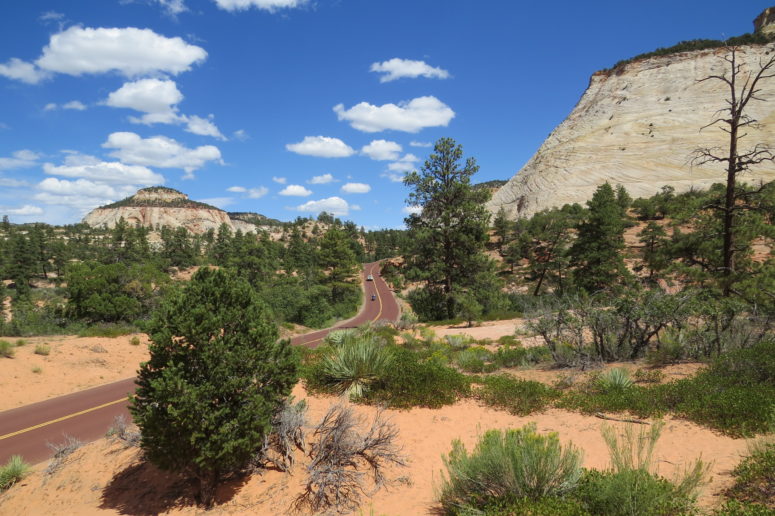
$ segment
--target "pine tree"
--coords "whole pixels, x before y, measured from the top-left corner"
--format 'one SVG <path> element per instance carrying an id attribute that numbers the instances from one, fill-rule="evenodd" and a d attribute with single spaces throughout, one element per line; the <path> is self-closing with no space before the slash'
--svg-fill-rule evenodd
<path id="1" fill-rule="evenodd" d="M 493 224 L 494 235 L 498 238 L 497 246 L 499 252 L 503 257 L 504 253 L 504 247 L 508 244 L 508 240 L 513 224 L 512 222 L 508 220 L 505 209 L 501 206 L 495 217 Z"/>
<path id="2" fill-rule="evenodd" d="M 589 209 L 587 217 L 577 226 L 578 238 L 571 248 L 570 254 L 577 267 L 574 273 L 575 284 L 590 292 L 612 288 L 630 275 L 625 266 L 621 251 L 625 248 L 623 235 L 626 222 L 620 205 L 610 184 L 605 183 L 598 187 L 591 200 L 586 203 Z"/>
<path id="3" fill-rule="evenodd" d="M 149 460 L 162 469 L 189 473 L 199 480 L 199 501 L 207 507 L 212 504 L 217 484 L 223 476 L 242 467 L 260 450 L 271 425 L 271 419 L 296 382 L 296 364 L 287 341 L 279 341 L 276 327 L 270 322 L 269 311 L 248 283 L 230 272 L 202 267 L 183 291 L 175 291 L 162 305 L 148 326 L 151 339 L 150 360 L 142 365 L 137 379 L 138 389 L 132 399 L 131 412 L 141 431 L 141 446 Z"/>

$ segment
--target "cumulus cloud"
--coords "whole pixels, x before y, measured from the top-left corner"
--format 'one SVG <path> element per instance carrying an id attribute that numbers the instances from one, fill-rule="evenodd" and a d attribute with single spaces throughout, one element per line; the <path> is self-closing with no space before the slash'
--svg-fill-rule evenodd
<path id="1" fill-rule="evenodd" d="M 36 65 L 42 70 L 72 75 L 93 74 L 115 72 L 131 77 L 162 72 L 174 75 L 190 70 L 191 66 L 206 59 L 208 53 L 200 47 L 187 43 L 179 37 L 170 38 L 160 35 L 149 29 L 127 28 L 88 28 L 73 26 L 57 34 L 52 35 L 40 58 L 36 61 Z"/>
<path id="2" fill-rule="evenodd" d="M 369 157 L 373 160 L 398 160 L 402 147 L 396 142 L 380 139 L 371 141 L 369 144 L 361 148 L 361 153 Z"/>
<path id="3" fill-rule="evenodd" d="M 422 213 L 422 207 L 420 206 L 416 206 L 412 205 L 414 206 L 406 206 L 402 208 L 402 212 L 408 215 L 418 215 Z"/>
<path id="4" fill-rule="evenodd" d="M 155 0 L 160 4 L 167 14 L 174 17 L 184 12 L 188 11 L 187 5 L 186 7 L 184 0 Z"/>
<path id="5" fill-rule="evenodd" d="M 41 70 L 34 65 L 16 58 L 12 58 L 4 64 L 0 64 L 0 76 L 30 84 L 36 84 L 49 76 L 47 72 Z"/>
<path id="6" fill-rule="evenodd" d="M 355 150 L 337 138 L 321 136 L 307 136 L 300 142 L 286 145 L 286 149 L 290 151 L 298 154 L 319 157 L 331 158 L 348 157 L 354 154 Z"/>
<path id="7" fill-rule="evenodd" d="M 363 183 L 356 183 L 352 182 L 344 184 L 341 188 L 341 191 L 345 193 L 356 194 L 361 194 L 368 193 L 371 189 L 370 185 Z"/>
<path id="8" fill-rule="evenodd" d="M 235 193 L 240 193 L 245 194 L 245 197 L 252 199 L 260 198 L 264 196 L 269 192 L 268 188 L 262 186 L 255 188 L 248 188 L 241 186 L 234 186 L 227 188 L 227 191 Z"/>
<path id="9" fill-rule="evenodd" d="M 38 215 L 43 214 L 43 209 L 37 206 L 24 204 L 22 207 L 16 208 L 4 208 L 0 210 L 4 214 L 21 216 Z"/>
<path id="10" fill-rule="evenodd" d="M 280 195 L 287 196 L 300 196 L 305 197 L 311 195 L 312 191 L 300 185 L 291 184 L 287 186 L 279 192 Z"/>
<path id="11" fill-rule="evenodd" d="M 142 117 L 130 117 L 130 122 L 148 125 L 159 123 L 164 124 L 186 124 L 186 131 L 194 134 L 214 137 L 222 140 L 226 139 L 212 121 L 212 114 L 207 119 L 194 115 L 190 116 L 179 114 L 177 105 L 184 97 L 173 80 L 165 79 L 148 78 L 125 83 L 117 90 L 110 93 L 104 103 L 111 107 L 131 109 L 145 113 Z"/>
<path id="12" fill-rule="evenodd" d="M 427 148 L 432 146 L 432 143 L 428 142 L 416 141 L 411 141 L 409 145 L 412 147 L 414 147 Z"/>
<path id="13" fill-rule="evenodd" d="M 76 100 L 65 103 L 65 104 L 62 105 L 62 108 L 68 110 L 75 110 L 82 111 L 87 109 L 85 105 L 81 102 Z"/>
<path id="14" fill-rule="evenodd" d="M 245 130 L 242 129 L 234 131 L 232 136 L 237 140 L 241 141 L 245 141 L 250 138 L 248 134 Z"/>
<path id="15" fill-rule="evenodd" d="M 138 185 L 149 186 L 163 184 L 165 180 L 163 176 L 144 166 L 128 165 L 118 162 L 106 162 L 92 156 L 79 154 L 73 154 L 66 157 L 63 165 L 57 166 L 50 163 L 45 163 L 42 168 L 46 174 L 66 177 L 87 179 L 100 184 L 127 185 Z"/>
<path id="16" fill-rule="evenodd" d="M 388 170 L 391 172 L 403 172 L 401 173 L 409 172 L 415 169 L 416 167 L 415 163 L 419 161 L 419 158 L 413 154 L 407 153 L 397 161 L 388 165 Z"/>
<path id="17" fill-rule="evenodd" d="M 280 9 L 287 9 L 300 7 L 307 3 L 308 0 L 214 0 L 217 5 L 222 9 L 229 11 L 233 11 L 246 10 L 251 8 L 255 8 L 271 12 L 275 12 Z"/>
<path id="18" fill-rule="evenodd" d="M 314 176 L 307 182 L 310 184 L 325 184 L 330 183 L 334 181 L 334 177 L 331 174 L 327 173 L 322 175 Z"/>
<path id="19" fill-rule="evenodd" d="M 216 147 L 211 145 L 200 146 L 192 149 L 184 146 L 175 140 L 164 136 L 156 136 L 148 138 L 142 138 L 133 132 L 116 132 L 109 135 L 108 139 L 102 146 L 109 149 L 116 149 L 109 154 L 124 163 L 135 165 L 152 166 L 162 168 L 179 168 L 187 172 L 183 179 L 192 179 L 194 171 L 201 168 L 210 162 L 222 163 L 220 150 Z"/>
<path id="20" fill-rule="evenodd" d="M 345 216 L 349 214 L 350 206 L 347 201 L 337 196 L 335 196 L 319 200 L 309 201 L 296 207 L 297 210 L 302 212 L 319 213 L 324 211 L 337 216 Z"/>
<path id="21" fill-rule="evenodd" d="M 282 177 L 273 176 L 272 179 L 273 182 L 280 184 L 286 184 L 288 178 Z"/>
<path id="22" fill-rule="evenodd" d="M 377 132 L 387 130 L 394 130 L 415 133 L 427 127 L 447 126 L 455 114 L 453 110 L 433 96 L 425 96 L 394 104 L 390 103 L 378 106 L 362 102 L 349 109 L 345 109 L 343 104 L 338 104 L 333 109 L 340 121 L 347 121 L 355 129 L 366 132 Z"/>
<path id="23" fill-rule="evenodd" d="M 422 61 L 395 58 L 382 62 L 376 62 L 371 65 L 370 71 L 383 74 L 380 78 L 380 82 L 384 83 L 403 78 L 416 78 L 421 76 L 428 78 L 446 79 L 450 76 L 449 72 L 443 69 L 437 67 L 433 67 Z"/>
<path id="24" fill-rule="evenodd" d="M 120 186 L 109 185 L 85 179 L 78 179 L 74 181 L 52 178 L 43 179 L 36 187 L 38 191 L 32 198 L 45 204 L 66 206 L 77 210 L 82 213 L 101 205 L 107 204 L 134 194 L 138 187 L 132 185 Z"/>
<path id="25" fill-rule="evenodd" d="M 19 150 L 12 153 L 11 157 L 0 157 L 0 170 L 11 170 L 16 169 L 29 168 L 37 165 L 40 155 L 30 150 L 25 149 Z"/>
<path id="26" fill-rule="evenodd" d="M 247 192 L 247 188 L 240 186 L 234 186 L 227 188 L 227 191 L 235 193 L 243 193 Z"/>

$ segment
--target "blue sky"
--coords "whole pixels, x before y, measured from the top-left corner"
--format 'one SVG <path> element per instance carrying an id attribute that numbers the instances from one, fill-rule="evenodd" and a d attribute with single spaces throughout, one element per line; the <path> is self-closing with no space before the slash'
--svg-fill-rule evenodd
<path id="1" fill-rule="evenodd" d="M 15 222 L 74 223 L 93 207 L 125 197 L 140 187 L 163 184 L 230 211 L 252 211 L 283 220 L 315 214 L 322 208 L 369 228 L 402 227 L 407 190 L 399 181 L 404 172 L 420 167 L 433 142 L 444 135 L 455 138 L 482 167 L 474 180 L 509 179 L 571 110 L 587 86 L 591 73 L 630 56 L 687 39 L 728 37 L 752 31 L 752 19 L 773 1 L 747 0 L 744 7 L 726 0 L 547 2 L 435 0 L 29 0 L 0 5 L 0 212 Z"/>

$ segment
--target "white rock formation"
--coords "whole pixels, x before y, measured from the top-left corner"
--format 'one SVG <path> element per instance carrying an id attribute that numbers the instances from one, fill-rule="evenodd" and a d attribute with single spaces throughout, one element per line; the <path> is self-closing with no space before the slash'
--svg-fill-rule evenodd
<path id="1" fill-rule="evenodd" d="M 145 227 L 155 228 L 165 226 L 173 228 L 184 227 L 192 233 L 201 234 L 211 229 L 218 230 L 222 224 L 226 224 L 233 233 L 235 225 L 226 212 L 211 206 L 189 200 L 187 195 L 169 188 L 156 187 L 139 190 L 135 195 L 116 204 L 102 207 L 93 210 L 83 219 L 84 223 L 94 227 L 113 228 L 122 217 L 131 226 L 138 224 Z M 251 224 L 240 221 L 239 227 L 244 232 L 255 231 L 255 227 Z"/>
<path id="2" fill-rule="evenodd" d="M 727 52 L 723 48 L 657 57 L 631 63 L 618 70 L 593 75 L 588 88 L 569 116 L 549 136 L 529 162 L 506 184 L 497 191 L 487 207 L 494 214 L 503 206 L 511 218 L 527 217 L 543 209 L 588 200 L 599 185 L 605 182 L 624 185 L 633 197 L 651 196 L 664 185 L 671 185 L 679 192 L 695 188 L 704 188 L 726 179 L 723 164 L 695 167 L 691 165 L 693 151 L 700 147 L 725 147 L 725 133 L 714 127 L 699 130 L 713 119 L 714 113 L 725 106 L 729 90 L 720 80 L 697 82 L 712 74 L 728 73 L 729 66 L 723 59 Z M 751 102 L 747 111 L 761 123 L 760 129 L 749 128 L 743 149 L 760 142 L 775 145 L 775 78 L 764 82 L 759 96 L 769 102 Z M 756 67 L 760 60 L 769 58 L 774 49 L 770 46 L 743 46 L 737 58 L 748 66 Z M 775 164 L 767 163 L 741 176 L 741 180 L 752 182 L 775 180 Z"/>

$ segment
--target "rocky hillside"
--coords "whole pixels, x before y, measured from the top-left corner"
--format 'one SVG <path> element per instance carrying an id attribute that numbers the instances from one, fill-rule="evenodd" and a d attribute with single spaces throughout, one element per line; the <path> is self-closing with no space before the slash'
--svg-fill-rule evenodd
<path id="1" fill-rule="evenodd" d="M 210 229 L 217 229 L 224 223 L 233 231 L 237 228 L 226 212 L 208 204 L 190 200 L 187 195 L 171 188 L 159 187 L 140 189 L 136 194 L 121 201 L 94 209 L 82 221 L 94 227 L 113 228 L 122 216 L 129 225 L 139 224 L 151 228 L 166 226 L 174 228 L 183 227 L 193 233 L 201 234 Z M 256 230 L 254 225 L 240 222 L 239 227 L 243 232 Z"/>
<path id="2" fill-rule="evenodd" d="M 724 146 L 726 134 L 717 128 L 700 129 L 711 121 L 715 112 L 725 106 L 728 89 L 720 80 L 697 82 L 712 74 L 723 74 L 730 67 L 723 59 L 727 52 L 723 47 L 654 57 L 626 63 L 611 70 L 594 74 L 586 91 L 569 116 L 553 131 L 531 159 L 517 174 L 495 193 L 487 208 L 495 214 L 502 206 L 512 218 L 529 216 L 543 209 L 574 202 L 583 203 L 591 197 L 597 186 L 605 182 L 624 185 L 633 197 L 653 196 L 663 185 L 671 185 L 679 192 L 694 188 L 705 188 L 725 178 L 723 165 L 696 167 L 691 166 L 692 152 L 699 147 Z M 769 102 L 751 102 L 748 112 L 762 124 L 760 128 L 748 128 L 744 149 L 760 142 L 772 144 L 775 139 L 775 79 L 763 82 L 761 96 Z M 755 66 L 774 51 L 771 44 L 742 46 L 738 56 L 745 66 Z M 747 182 L 775 180 L 775 164 L 770 163 L 742 176 Z"/>

